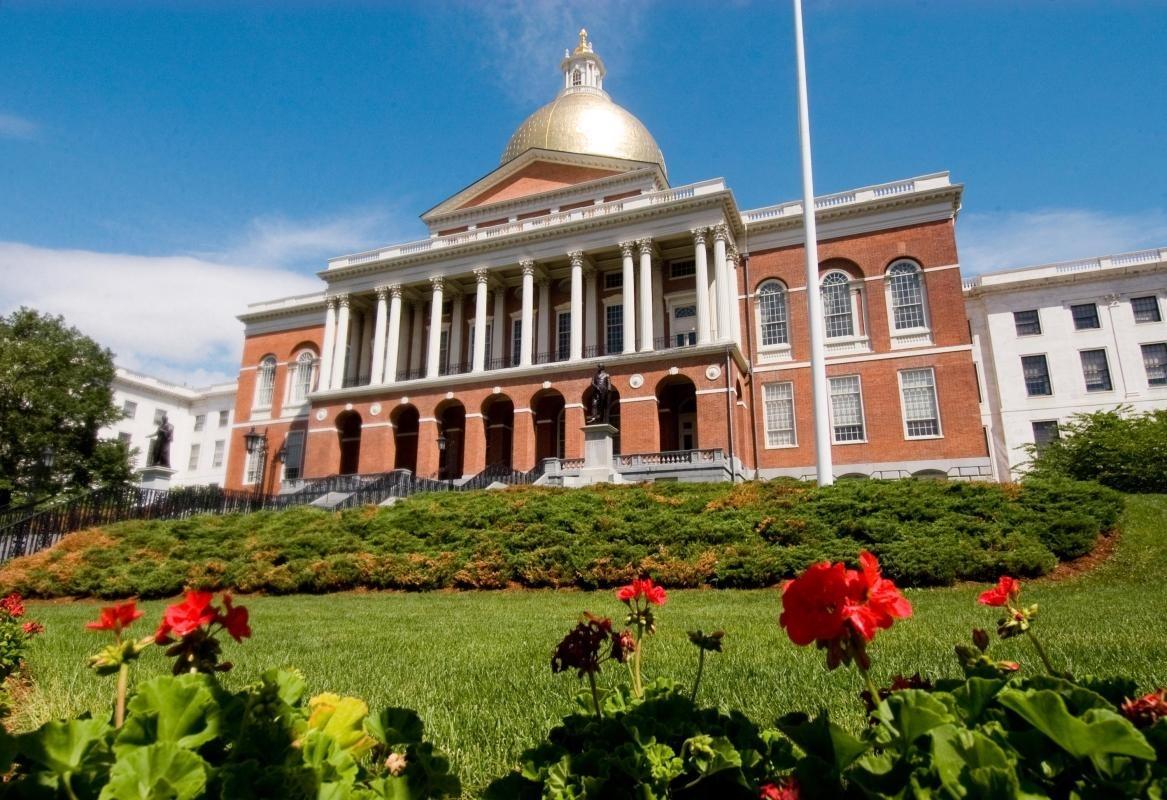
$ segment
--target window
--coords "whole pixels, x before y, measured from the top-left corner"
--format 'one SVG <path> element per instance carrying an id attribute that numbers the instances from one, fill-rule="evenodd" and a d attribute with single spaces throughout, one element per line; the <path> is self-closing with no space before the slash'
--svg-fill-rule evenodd
<path id="1" fill-rule="evenodd" d="M 766 384 L 762 385 L 765 420 L 766 446 L 772 448 L 794 446 L 796 442 L 794 420 L 793 387 L 792 382 Z"/>
<path id="2" fill-rule="evenodd" d="M 450 372 L 449 355 L 449 328 L 442 328 L 439 338 L 439 356 L 438 361 L 440 374 L 447 374 Z"/>
<path id="3" fill-rule="evenodd" d="M 1039 314 L 1037 310 L 1014 311 L 1014 319 L 1016 334 L 1020 336 L 1038 335 L 1042 333 L 1040 322 Z"/>
<path id="4" fill-rule="evenodd" d="M 674 346 L 679 347 L 692 346 L 696 344 L 696 306 L 690 303 L 689 305 L 677 306 L 673 308 L 673 324 L 671 329 L 673 333 Z"/>
<path id="5" fill-rule="evenodd" d="M 1092 303 L 1078 304 L 1070 306 L 1075 329 L 1078 330 L 1097 329 L 1101 327 L 1096 304 Z"/>
<path id="6" fill-rule="evenodd" d="M 686 277 L 695 276 L 695 261 L 691 259 L 686 261 L 671 262 L 669 276 L 671 280 L 679 279 Z"/>
<path id="7" fill-rule="evenodd" d="M 290 372 L 289 381 L 289 404 L 296 405 L 304 403 L 313 387 L 317 361 L 314 353 L 306 350 L 298 355 Z"/>
<path id="8" fill-rule="evenodd" d="M 608 304 L 605 310 L 605 330 L 606 354 L 617 354 L 622 352 L 624 343 L 623 328 L 623 304 Z"/>
<path id="9" fill-rule="evenodd" d="M 513 366 L 519 365 L 521 358 L 522 330 L 522 320 L 520 316 L 512 320 L 511 364 Z"/>
<path id="10" fill-rule="evenodd" d="M 285 458 L 283 470 L 283 480 L 289 480 L 300 479 L 303 456 L 304 431 L 290 431 L 286 436 L 284 443 L 285 453 Z"/>
<path id="11" fill-rule="evenodd" d="M 220 410 L 219 412 L 218 425 L 220 428 L 225 427 L 229 424 L 229 417 L 230 413 L 229 410 Z"/>
<path id="12" fill-rule="evenodd" d="M 1037 453 L 1040 454 L 1051 442 L 1060 438 L 1059 423 L 1055 420 L 1046 420 L 1042 421 L 1033 421 L 1032 424 L 1033 435 Z"/>
<path id="13" fill-rule="evenodd" d="M 829 384 L 831 407 L 831 417 L 834 441 L 840 443 L 862 441 L 866 438 L 859 376 L 846 376 L 829 379 Z"/>
<path id="14" fill-rule="evenodd" d="M 269 408 L 272 402 L 276 365 L 276 360 L 274 356 L 266 356 L 260 363 L 257 373 L 255 408 Z"/>
<path id="15" fill-rule="evenodd" d="M 246 460 L 244 482 L 246 484 L 255 484 L 259 482 L 265 455 L 265 451 L 258 450 L 254 453 L 247 453 Z"/>
<path id="16" fill-rule="evenodd" d="M 485 355 L 485 359 L 488 363 L 491 358 L 491 343 L 493 340 L 493 325 L 491 320 L 486 321 L 485 336 L 486 348 Z M 476 325 L 472 319 L 469 326 L 468 337 L 467 351 L 472 357 L 474 352 L 476 331 Z"/>
<path id="17" fill-rule="evenodd" d="M 556 354 L 557 360 L 566 360 L 570 357 L 571 334 L 571 315 L 570 311 L 558 312 L 557 319 Z"/>
<path id="18" fill-rule="evenodd" d="M 1028 396 L 1045 396 L 1052 395 L 1052 389 L 1046 356 L 1042 354 L 1036 355 L 1022 356 L 1021 360 L 1024 380 Z"/>
<path id="19" fill-rule="evenodd" d="M 153 416 L 153 425 L 156 426 L 160 425 L 166 415 L 165 409 L 155 409 Z"/>
<path id="20" fill-rule="evenodd" d="M 621 271 L 611 271 L 604 273 L 603 279 L 603 286 L 604 290 L 618 290 L 622 289 L 623 281 L 623 276 Z"/>
<path id="21" fill-rule="evenodd" d="M 577 87 L 582 85 L 582 76 L 581 71 L 577 69 L 572 71 L 572 86 Z"/>
<path id="22" fill-rule="evenodd" d="M 923 290 L 921 272 L 918 265 L 910 261 L 899 261 L 891 266 L 887 273 L 892 307 L 893 325 L 896 330 L 923 328 L 927 326 L 924 310 Z"/>
<path id="23" fill-rule="evenodd" d="M 188 471 L 196 471 L 199 467 L 200 452 L 201 448 L 200 444 L 193 444 L 191 447 L 188 462 Z"/>
<path id="24" fill-rule="evenodd" d="M 1158 300 L 1155 296 L 1145 296 L 1131 299 L 1131 305 L 1136 323 L 1149 323 L 1162 321 Z"/>
<path id="25" fill-rule="evenodd" d="M 214 445 L 212 464 L 212 468 L 221 468 L 223 465 L 225 449 L 225 440 L 217 440 Z"/>
<path id="26" fill-rule="evenodd" d="M 789 344 L 787 297 L 786 289 L 777 281 L 767 281 L 757 290 L 757 302 L 760 330 L 760 342 L 762 347 Z"/>
<path id="27" fill-rule="evenodd" d="M 194 431 L 197 432 L 203 431 L 205 427 L 206 418 L 206 414 L 200 414 L 196 415 L 194 423 Z"/>
<path id="28" fill-rule="evenodd" d="M 1104 349 L 1088 350 L 1080 352 L 1081 363 L 1087 392 L 1109 391 L 1113 388 L 1111 381 L 1106 353 Z"/>
<path id="29" fill-rule="evenodd" d="M 823 308 L 827 338 L 834 338 L 851 336 L 855 334 L 850 284 L 850 279 L 844 273 L 835 271 L 827 274 L 822 281 L 822 290 Z"/>
<path id="30" fill-rule="evenodd" d="M 125 400 L 122 407 L 123 416 L 128 419 L 132 419 L 136 416 L 137 404 L 135 401 Z"/>
<path id="31" fill-rule="evenodd" d="M 1167 386 L 1167 343 L 1154 343 L 1141 345 L 1143 360 L 1149 386 Z"/>
<path id="32" fill-rule="evenodd" d="M 908 438 L 927 437 L 935 437 L 940 435 L 940 428 L 934 371 L 930 368 L 906 370 L 900 372 L 900 379 L 906 434 Z"/>

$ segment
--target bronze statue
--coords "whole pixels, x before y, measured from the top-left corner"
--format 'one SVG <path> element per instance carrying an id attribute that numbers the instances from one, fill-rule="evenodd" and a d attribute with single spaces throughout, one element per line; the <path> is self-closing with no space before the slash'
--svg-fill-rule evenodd
<path id="1" fill-rule="evenodd" d="M 611 397 L 611 380 L 603 365 L 598 365 L 591 382 L 592 393 L 586 421 L 587 424 L 609 424 L 609 420 Z"/>
<path id="2" fill-rule="evenodd" d="M 157 430 L 152 436 L 152 443 L 148 453 L 147 466 L 156 466 L 170 468 L 170 444 L 173 438 L 173 427 L 168 421 L 167 414 L 163 412 Z"/>

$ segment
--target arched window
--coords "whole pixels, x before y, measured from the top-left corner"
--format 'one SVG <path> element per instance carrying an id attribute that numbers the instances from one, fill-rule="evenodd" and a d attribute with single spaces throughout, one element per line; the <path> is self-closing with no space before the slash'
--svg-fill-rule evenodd
<path id="1" fill-rule="evenodd" d="M 297 357 L 292 367 L 289 371 L 289 381 L 288 402 L 292 405 L 298 405 L 305 402 L 314 385 L 317 360 L 314 353 L 310 351 L 303 351 Z"/>
<path id="2" fill-rule="evenodd" d="M 762 283 L 757 292 L 757 302 L 761 347 L 789 344 L 787 293 L 784 286 L 778 281 L 772 280 Z"/>
<path id="3" fill-rule="evenodd" d="M 855 335 L 855 324 L 849 276 L 839 271 L 831 271 L 822 280 L 822 296 L 826 335 L 827 338 L 849 337 Z"/>
<path id="4" fill-rule="evenodd" d="M 887 271 L 887 282 L 891 305 L 894 331 L 927 327 L 921 270 L 915 262 L 902 260 L 894 263 Z"/>
<path id="5" fill-rule="evenodd" d="M 583 82 L 582 79 L 582 75 L 580 70 L 577 69 L 572 72 L 572 86 L 575 87 L 581 86 Z"/>
<path id="6" fill-rule="evenodd" d="M 268 355 L 262 359 L 257 370 L 257 382 L 255 408 L 269 408 L 272 403 L 276 366 L 276 357 Z"/>

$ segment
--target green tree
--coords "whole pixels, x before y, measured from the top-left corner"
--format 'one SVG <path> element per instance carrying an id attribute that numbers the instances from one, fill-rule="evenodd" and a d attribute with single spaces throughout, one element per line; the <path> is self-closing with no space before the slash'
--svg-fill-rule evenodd
<path id="1" fill-rule="evenodd" d="M 1081 480 L 1091 480 L 1124 492 L 1167 492 L 1167 410 L 1159 409 L 1136 415 L 1130 406 L 1121 406 L 1113 410 L 1076 414 L 1061 426 L 1060 437 L 1038 451 L 1035 446 L 1029 444 L 1031 474 L 1039 476 L 1059 475 Z"/>
<path id="2" fill-rule="evenodd" d="M 118 441 L 99 441 L 98 430 L 118 420 L 122 413 L 113 405 L 111 384 L 115 374 L 113 354 L 57 316 L 48 315 L 23 307 L 0 319 L 0 508 L 34 503 L 56 494 L 127 482 L 132 476 L 127 447 Z M 52 453 L 51 465 L 46 465 L 45 453 Z"/>

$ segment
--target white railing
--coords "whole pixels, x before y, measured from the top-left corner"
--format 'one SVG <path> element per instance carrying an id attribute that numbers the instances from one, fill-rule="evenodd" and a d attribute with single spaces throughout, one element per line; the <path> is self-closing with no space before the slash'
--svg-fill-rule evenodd
<path id="1" fill-rule="evenodd" d="M 457 246 L 471 242 L 500 237 L 543 228 L 606 216 L 623 212 L 725 191 L 724 180 L 713 179 L 672 189 L 655 192 L 518 221 L 405 243 L 393 246 L 331 259 L 328 263 L 329 270 Z"/>
<path id="2" fill-rule="evenodd" d="M 309 306 L 324 302 L 326 295 L 322 292 L 293 296 L 249 304 L 247 308 L 247 313 L 262 313 L 283 310 L 300 306 Z"/>
<path id="3" fill-rule="evenodd" d="M 852 205 L 896 195 L 950 186 L 948 173 L 939 173 L 817 197 L 814 202 L 816 210 Z M 803 206 L 801 201 L 790 201 L 785 203 L 742 212 L 742 218 L 748 224 L 779 218 L 802 216 Z"/>
<path id="4" fill-rule="evenodd" d="M 1051 263 L 996 271 L 968 278 L 962 281 L 962 290 L 968 291 L 983 287 L 1026 280 L 1038 280 L 1045 278 L 1089 272 L 1094 272 L 1115 268 L 1122 268 L 1146 264 L 1167 263 L 1167 248 L 1151 249 L 1078 260 Z"/>

